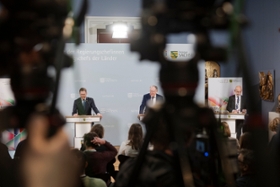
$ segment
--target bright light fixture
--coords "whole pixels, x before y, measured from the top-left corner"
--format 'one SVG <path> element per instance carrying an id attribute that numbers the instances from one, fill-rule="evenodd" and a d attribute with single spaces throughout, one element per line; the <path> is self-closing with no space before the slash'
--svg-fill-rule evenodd
<path id="1" fill-rule="evenodd" d="M 114 31 L 112 35 L 112 38 L 128 38 L 128 36 L 127 31 Z"/>
<path id="2" fill-rule="evenodd" d="M 113 33 L 112 38 L 127 38 L 128 36 L 128 31 L 129 29 L 127 24 L 123 23 L 114 23 L 112 27 Z"/>

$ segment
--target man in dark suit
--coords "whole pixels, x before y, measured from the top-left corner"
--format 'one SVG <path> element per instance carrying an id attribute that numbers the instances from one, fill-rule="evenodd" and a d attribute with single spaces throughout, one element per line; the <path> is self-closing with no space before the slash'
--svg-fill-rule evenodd
<path id="1" fill-rule="evenodd" d="M 227 106 L 227 110 L 231 113 L 238 113 L 243 112 L 241 113 L 246 113 L 246 106 L 244 98 L 241 94 L 242 92 L 242 87 L 240 86 L 236 86 L 234 90 L 235 95 L 230 96 L 228 102 Z"/>
<path id="2" fill-rule="evenodd" d="M 230 96 L 228 102 L 227 107 L 226 109 L 231 113 L 237 114 L 240 113 L 246 113 L 246 106 L 244 98 L 241 94 L 242 92 L 242 87 L 240 86 L 236 86 L 234 90 L 234 93 L 235 95 Z M 242 129 L 244 125 L 244 120 L 236 120 L 236 131 L 237 139 L 239 139 L 240 138 Z"/>
<path id="3" fill-rule="evenodd" d="M 139 114 L 144 114 L 146 110 L 147 106 L 147 102 L 150 102 L 151 105 L 153 105 L 157 102 L 163 102 L 164 99 L 162 95 L 157 94 L 158 89 L 157 86 L 153 85 L 150 88 L 150 93 L 144 95 L 142 101 L 141 106 L 140 104 Z"/>
<path id="4" fill-rule="evenodd" d="M 79 93 L 80 94 L 80 98 L 79 98 L 74 101 L 72 114 L 73 116 L 80 115 L 92 115 L 92 109 L 96 114 L 98 117 L 99 115 L 101 119 L 102 117 L 102 116 L 99 111 L 95 104 L 93 98 L 87 97 L 87 90 L 84 88 L 80 88 Z"/>

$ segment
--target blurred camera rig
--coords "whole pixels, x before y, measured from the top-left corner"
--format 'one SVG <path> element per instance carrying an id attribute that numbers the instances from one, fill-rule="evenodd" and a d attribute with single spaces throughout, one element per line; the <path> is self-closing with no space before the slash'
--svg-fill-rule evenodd
<path id="1" fill-rule="evenodd" d="M 1 60 L 0 67 L 0 76 L 10 78 L 11 86 L 16 102 L 15 106 L 7 107 L 0 112 L 1 126 L 1 130 L 8 128 L 24 128 L 31 114 L 37 112 L 49 116 L 50 124 L 50 135 L 54 133 L 56 128 L 65 124 L 65 120 L 56 108 L 56 103 L 60 77 L 60 73 L 63 68 L 71 67 L 73 63 L 72 57 L 64 53 L 64 45 L 67 40 L 74 38 L 75 42 L 80 43 L 76 39 L 79 34 L 77 29 L 83 21 L 87 8 L 87 0 L 84 0 L 78 15 L 74 19 L 71 7 L 71 1 L 65 0 L 50 0 L 42 1 L 30 0 L 26 1 L 10 0 L 1 0 L 0 28 L 0 56 Z"/>
<path id="2" fill-rule="evenodd" d="M 197 65 L 199 60 L 212 61 L 226 61 L 228 52 L 226 48 L 213 45 L 209 34 L 210 30 L 229 30 L 233 22 L 233 6 L 230 1 L 182 0 L 175 1 L 167 0 L 160 1 L 156 0 L 143 0 L 141 20 L 142 28 L 140 33 L 131 35 L 130 44 L 131 51 L 139 53 L 141 60 L 149 60 L 160 64 L 160 69 L 159 74 L 161 86 L 165 97 L 165 103 L 157 108 L 151 108 L 145 116 L 143 121 L 146 125 L 147 131 L 143 146 L 138 156 L 130 178 L 127 184 L 128 187 L 137 186 L 137 179 L 141 171 L 141 166 L 145 160 L 145 155 L 147 151 L 147 147 L 155 132 L 162 127 L 164 121 L 169 133 L 165 134 L 169 140 L 174 157 L 179 186 L 224 186 L 226 183 L 229 186 L 234 186 L 235 177 L 238 172 L 237 167 L 232 166 L 232 163 L 237 163 L 237 149 L 234 154 L 229 150 L 230 143 L 223 135 L 219 123 L 215 117 L 212 110 L 205 108 L 199 108 L 193 99 L 198 82 L 198 70 Z M 164 55 L 164 51 L 167 41 L 167 35 L 181 32 L 185 32 L 195 35 L 195 56 L 190 60 L 183 62 L 175 62 L 165 59 Z M 238 21 L 234 20 L 234 24 L 239 28 L 247 24 L 246 19 L 239 19 Z"/>

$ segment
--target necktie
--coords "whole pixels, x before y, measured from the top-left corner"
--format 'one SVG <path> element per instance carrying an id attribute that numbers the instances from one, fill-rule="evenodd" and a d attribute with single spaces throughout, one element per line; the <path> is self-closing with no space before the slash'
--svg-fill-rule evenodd
<path id="1" fill-rule="evenodd" d="M 85 106 L 86 103 L 84 99 L 82 102 L 84 108 L 85 110 L 85 108 L 86 104 Z"/>
<path id="2" fill-rule="evenodd" d="M 235 108 L 237 111 L 239 104 L 239 96 L 237 96 L 237 99 Z"/>
<path id="3" fill-rule="evenodd" d="M 155 104 L 154 99 L 154 97 L 151 98 L 152 104 L 153 106 Z"/>

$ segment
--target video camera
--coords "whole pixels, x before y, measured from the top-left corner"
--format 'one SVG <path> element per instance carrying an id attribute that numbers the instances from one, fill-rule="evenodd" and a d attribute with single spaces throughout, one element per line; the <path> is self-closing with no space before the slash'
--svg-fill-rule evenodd
<path id="1" fill-rule="evenodd" d="M 214 46 L 211 41 L 209 31 L 212 29 L 227 30 L 230 26 L 233 6 L 227 1 L 182 0 L 174 1 L 168 0 L 158 1 L 142 0 L 142 7 L 143 9 L 141 18 L 142 28 L 140 34 L 136 35 L 132 34 L 130 49 L 140 54 L 140 60 L 146 59 L 161 64 L 159 74 L 161 86 L 165 97 L 165 102 L 160 109 L 150 110 L 143 120 L 147 127 L 147 134 L 145 142 L 152 137 L 153 131 L 157 131 L 155 126 L 158 116 L 164 116 L 162 120 L 168 123 L 171 142 L 176 145 L 173 154 L 178 162 L 176 168 L 182 177 L 181 186 L 223 186 L 225 184 L 222 178 L 232 184 L 235 182 L 232 176 L 238 172 L 228 167 L 223 168 L 223 164 L 231 162 L 228 156 L 227 144 L 223 135 L 219 129 L 220 125 L 217 121 L 211 109 L 202 109 L 195 104 L 193 100 L 198 82 L 198 74 L 197 65 L 199 60 L 212 61 L 225 61 L 227 57 L 227 49 L 219 46 Z M 185 32 L 194 35 L 196 40 L 195 45 L 195 55 L 192 59 L 182 62 L 175 62 L 165 59 L 164 54 L 168 34 L 178 33 Z M 131 177 L 128 186 L 133 186 L 144 159 L 145 150 L 141 151 Z M 185 149 L 186 145 L 184 130 L 190 134 L 195 134 L 195 138 L 189 142 L 189 148 Z M 192 169 L 185 169 L 188 165 Z M 192 176 L 188 178 L 184 176 Z M 240 25 L 245 24 L 240 22 Z"/>
<path id="2" fill-rule="evenodd" d="M 156 1 L 142 0 L 142 6 L 143 8 L 141 21 L 142 25 L 142 32 L 136 36 L 132 34 L 131 41 L 131 51 L 139 52 L 141 61 L 145 59 L 158 62 L 162 60 L 162 54 L 167 40 L 166 37 L 168 34 L 185 32 L 194 34 L 196 37 L 196 51 L 199 55 L 201 59 L 212 61 L 225 61 L 227 56 L 226 48 L 212 45 L 209 35 L 209 30 L 214 29 L 225 30 L 229 28 L 231 11 L 228 7 L 233 6 L 227 1 L 217 1 L 213 0 L 209 1 L 203 0 L 185 0 L 173 1 L 169 0 L 161 1 Z"/>
<path id="3" fill-rule="evenodd" d="M 7 107 L 0 112 L 1 125 L 1 129 L 8 128 L 20 128 L 24 127 L 30 115 L 34 112 L 42 112 L 50 117 L 51 125 L 55 127 L 65 124 L 64 120 L 60 115 L 56 107 L 56 101 L 59 83 L 61 69 L 72 66 L 73 62 L 72 57 L 64 53 L 64 45 L 66 40 L 73 36 L 73 30 L 82 23 L 86 11 L 87 1 L 84 0 L 79 14 L 74 21 L 69 0 L 54 0 L 40 1 L 32 0 L 26 1 L 8 0 L 1 0 L 2 8 L 0 16 L 0 57 L 1 61 L 0 68 L 0 76 L 10 78 L 11 86 L 16 102 L 15 106 Z M 51 120 L 51 118 L 55 118 L 60 120 Z"/>

